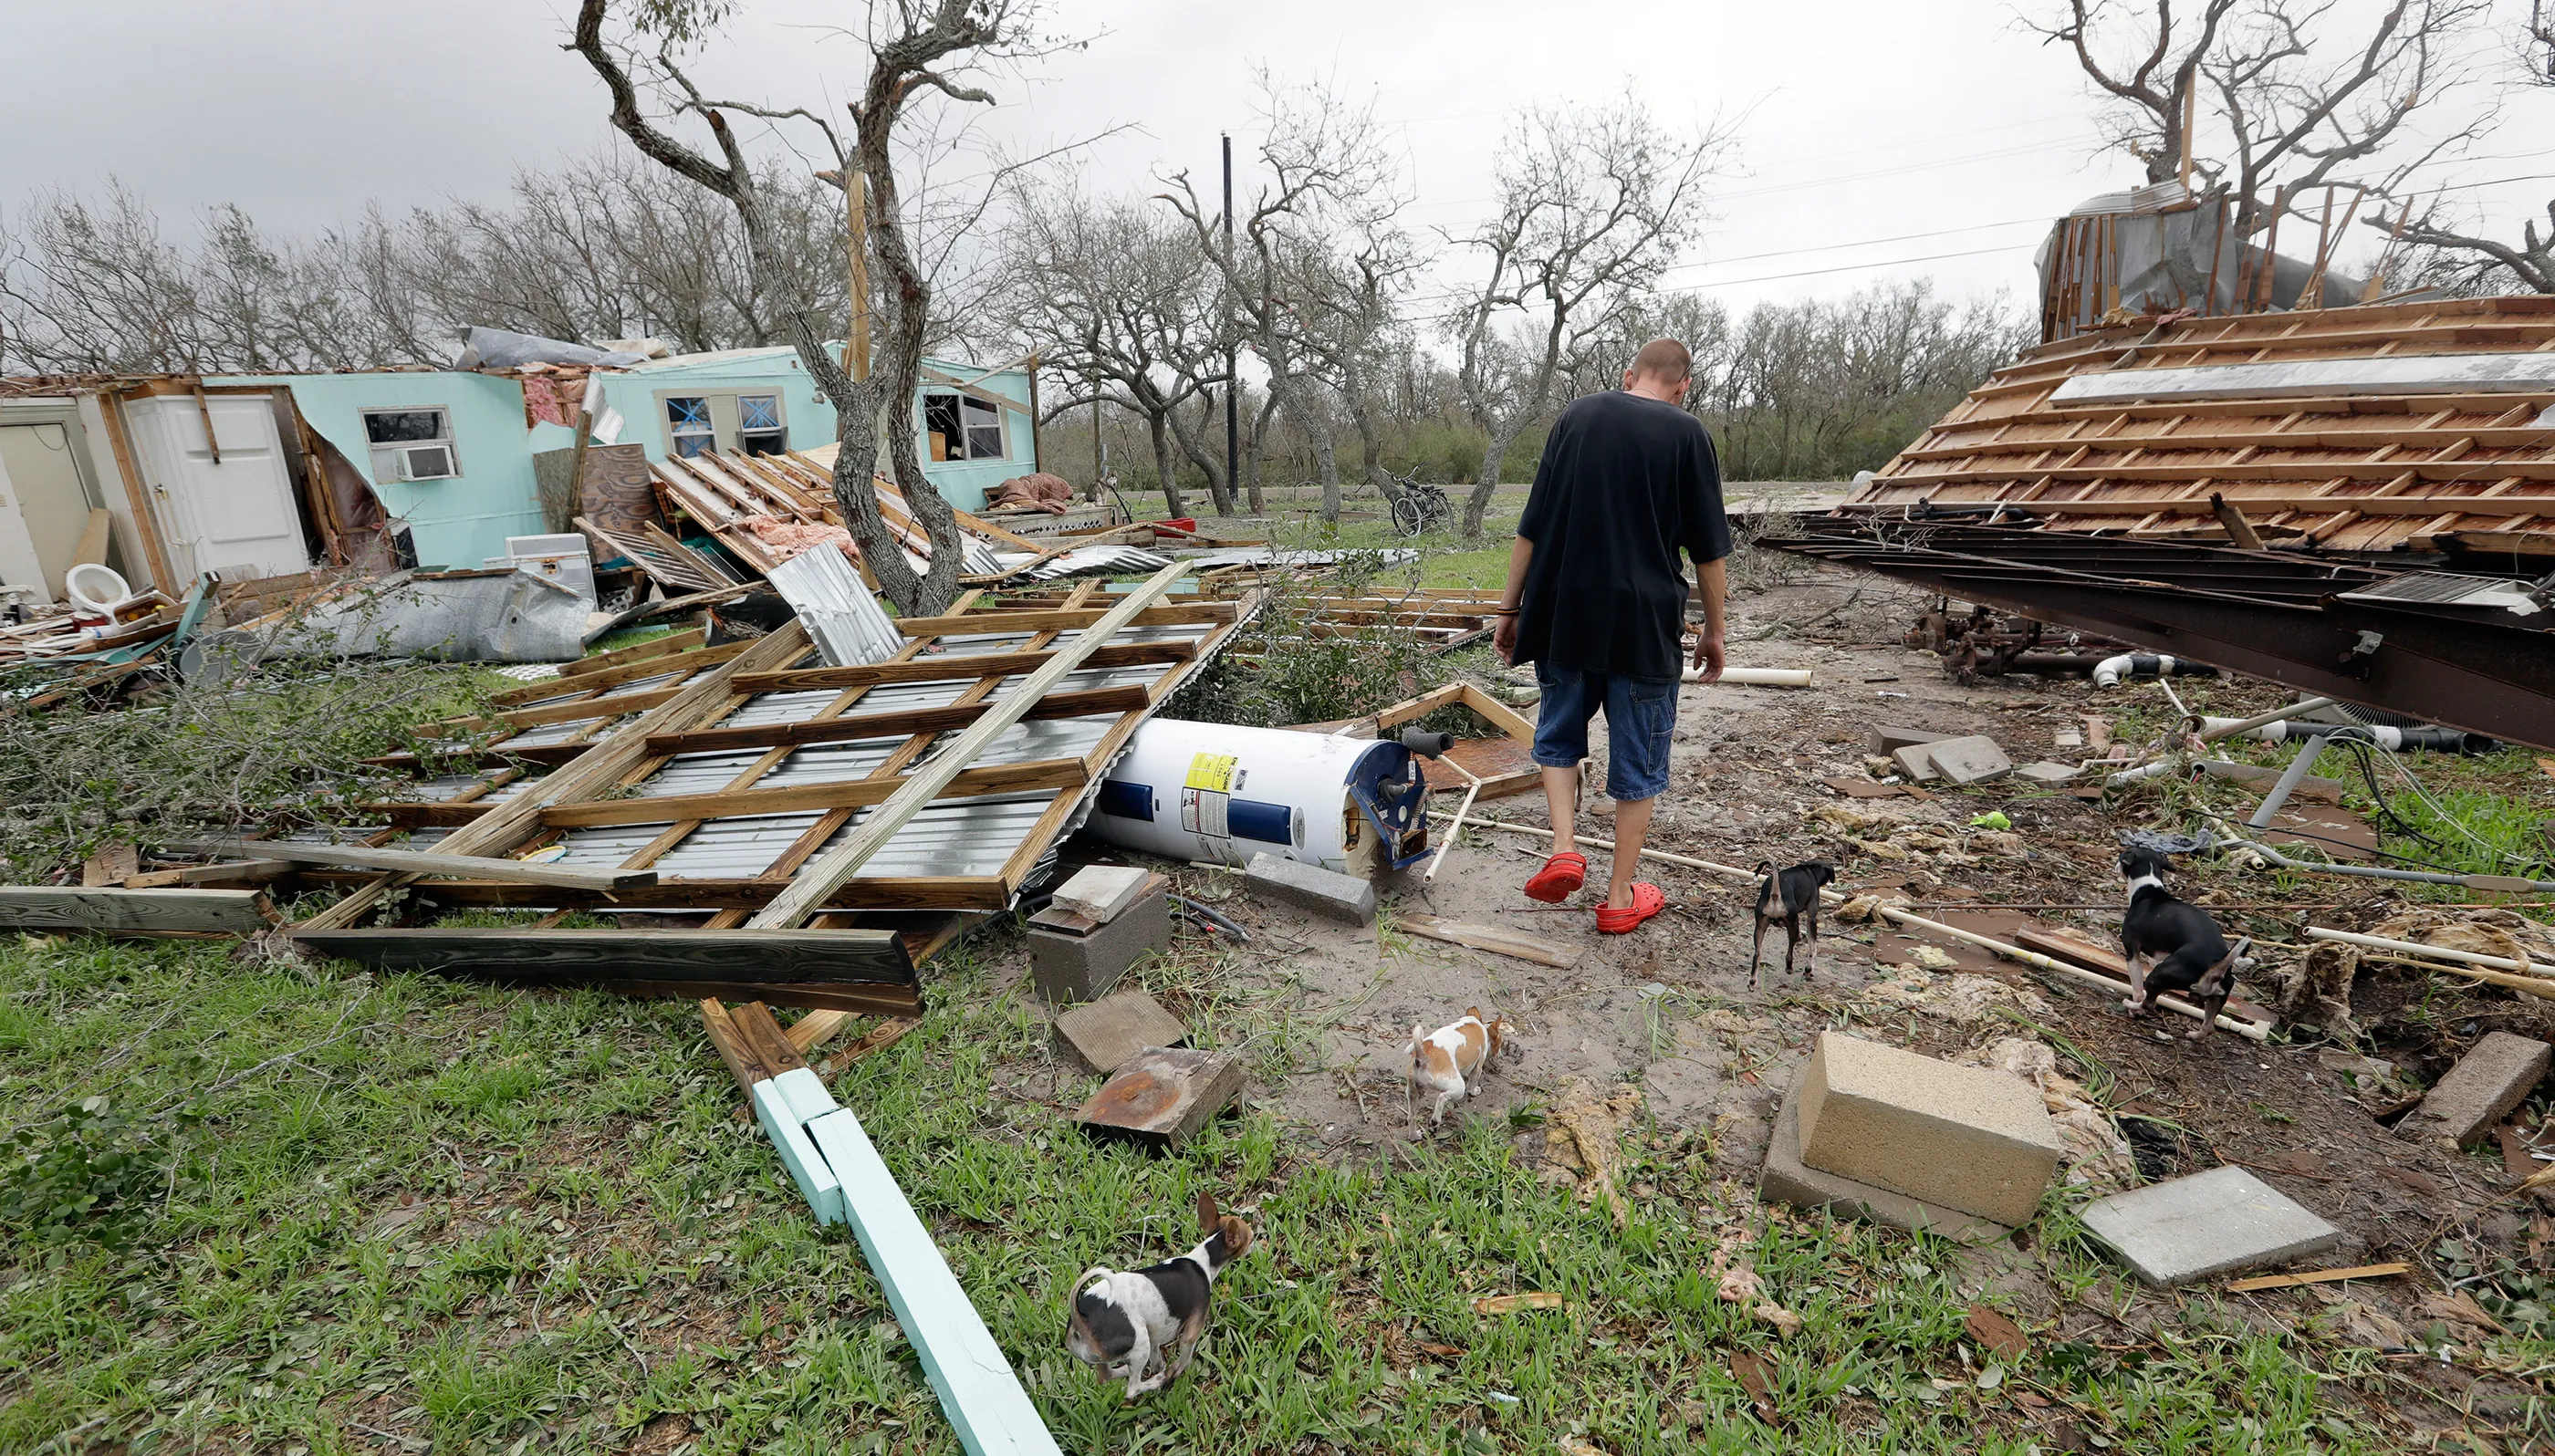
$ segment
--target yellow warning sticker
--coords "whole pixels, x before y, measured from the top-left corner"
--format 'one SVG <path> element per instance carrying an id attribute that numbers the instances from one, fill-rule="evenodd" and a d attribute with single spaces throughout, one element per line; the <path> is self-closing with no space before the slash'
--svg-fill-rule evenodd
<path id="1" fill-rule="evenodd" d="M 1201 753 L 1194 755 L 1184 785 L 1188 789 L 1222 793 L 1232 791 L 1237 756 Z"/>

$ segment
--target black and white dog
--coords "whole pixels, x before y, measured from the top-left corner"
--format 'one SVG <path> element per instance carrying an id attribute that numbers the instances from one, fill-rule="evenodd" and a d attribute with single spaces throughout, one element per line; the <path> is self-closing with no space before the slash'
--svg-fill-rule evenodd
<path id="1" fill-rule="evenodd" d="M 1755 941 L 1752 956 L 1752 986 L 1762 990 L 1762 964 L 1764 943 L 1772 925 L 1781 922 L 1786 932 L 1784 971 L 1791 971 L 1794 949 L 1803 938 L 1803 921 L 1809 946 L 1808 978 L 1814 980 L 1822 890 L 1836 878 L 1834 866 L 1814 860 L 1776 871 L 1770 860 L 1761 862 L 1755 869 L 1764 877 L 1754 908 Z"/>
<path id="2" fill-rule="evenodd" d="M 1213 1280 L 1226 1266 L 1251 1246 L 1253 1231 L 1241 1218 L 1221 1215 L 1212 1194 L 1200 1193 L 1198 1208 L 1205 1239 L 1190 1251 L 1167 1262 L 1135 1271 L 1087 1270 L 1076 1278 L 1066 1341 L 1070 1353 L 1109 1380 L 1126 1379 L 1128 1400 L 1165 1386 L 1182 1375 L 1207 1327 Z M 1160 1374 L 1147 1375 L 1156 1365 Z"/>
<path id="3" fill-rule="evenodd" d="M 2178 992 L 2204 1009 L 2206 1016 L 2189 1037 L 2196 1040 L 2207 1037 L 2235 985 L 2237 964 L 2243 943 L 2231 948 L 2219 924 L 2205 911 L 2172 896 L 2162 885 L 2167 857 L 2151 847 L 2128 846 L 2121 853 L 2118 866 L 2129 882 L 2129 904 L 2119 932 L 2130 976 L 2130 995 L 2122 1003 L 2133 1015 L 2143 1015 L 2164 991 Z"/>

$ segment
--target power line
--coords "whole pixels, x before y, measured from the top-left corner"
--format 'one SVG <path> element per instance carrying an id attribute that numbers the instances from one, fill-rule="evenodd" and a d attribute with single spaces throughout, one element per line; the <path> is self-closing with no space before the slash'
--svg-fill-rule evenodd
<path id="1" fill-rule="evenodd" d="M 1756 254 L 1719 257 L 1673 267 L 1665 271 L 1673 273 L 1721 266 L 1732 263 L 1855 248 L 1892 242 L 1953 235 L 1997 228 L 2029 224 L 2045 227 L 2051 225 L 2052 218 L 2037 216 L 1999 222 L 1848 242 L 1773 251 Z"/>
<path id="2" fill-rule="evenodd" d="M 1868 269 L 1891 267 L 1937 260 L 2009 252 L 2024 245 L 2010 244 L 2000 246 L 1858 264 L 1854 264 L 1683 286 L 1665 292 L 1686 293 L 1758 283 Z"/>

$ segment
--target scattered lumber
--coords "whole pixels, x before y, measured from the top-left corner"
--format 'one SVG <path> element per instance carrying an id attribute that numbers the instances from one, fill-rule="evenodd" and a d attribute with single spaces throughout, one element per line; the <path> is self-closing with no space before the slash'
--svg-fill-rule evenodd
<path id="1" fill-rule="evenodd" d="M 267 930 L 278 918 L 263 895 L 251 890 L 153 889 L 0 886 L 0 927 L 40 931 L 90 931 L 127 934 L 251 934 Z"/>
<path id="2" fill-rule="evenodd" d="M 743 970 L 760 983 L 913 983 L 913 967 L 902 939 L 892 931 L 867 929 L 582 929 L 475 928 L 380 928 L 295 931 L 296 941 L 321 953 L 387 969 L 568 976 L 586 972 L 599 979 L 671 982 L 737 980 Z"/>
<path id="3" fill-rule="evenodd" d="M 1452 920 L 1426 913 L 1404 913 L 1399 917 L 1396 924 L 1424 937 L 1563 969 L 1576 963 L 1582 954 L 1578 949 L 1504 928 Z"/>
<path id="4" fill-rule="evenodd" d="M 2411 1265 L 2399 1262 L 2251 1277 L 2232 1281 L 2226 1287 L 2229 1292 L 2249 1292 L 2360 1278 L 2385 1277 L 2409 1273 Z"/>
<path id="5" fill-rule="evenodd" d="M 177 853 L 229 858 L 262 858 L 441 877 L 525 883 L 579 890 L 606 892 L 639 888 L 657 883 L 654 870 L 587 869 L 480 856 L 396 850 L 349 844 L 306 844 L 287 841 L 208 839 L 170 841 L 164 847 Z"/>

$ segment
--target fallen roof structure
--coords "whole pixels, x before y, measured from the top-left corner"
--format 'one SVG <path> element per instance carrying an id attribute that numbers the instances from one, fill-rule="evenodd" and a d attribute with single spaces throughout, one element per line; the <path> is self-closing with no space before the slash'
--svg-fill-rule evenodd
<path id="1" fill-rule="evenodd" d="M 2406 713 L 2502 739 L 2555 749 L 2555 613 L 2509 583 L 2448 573 L 2386 571 L 2354 562 L 2305 555 L 1894 516 L 1812 519 L 1795 535 L 1763 545 L 1882 572 L 1956 597 L 2103 633 L 2163 653 L 2208 663 L 2345 701 Z"/>
<path id="2" fill-rule="evenodd" d="M 2245 541 L 2248 533 L 2274 550 L 2422 551 L 2555 565 L 2555 298 L 2509 297 L 2139 321 L 2039 346 L 1995 375 L 1852 493 L 1844 512 L 1950 512 L 2057 531 L 2158 539 Z"/>

